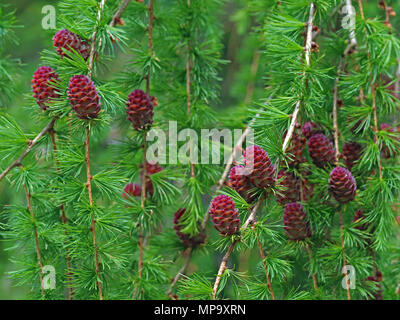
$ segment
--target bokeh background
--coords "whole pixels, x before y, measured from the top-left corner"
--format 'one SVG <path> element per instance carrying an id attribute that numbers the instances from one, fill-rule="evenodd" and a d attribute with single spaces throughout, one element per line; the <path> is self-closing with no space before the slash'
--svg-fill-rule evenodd
<path id="1" fill-rule="evenodd" d="M 269 62 L 258 56 L 259 41 L 252 31 L 258 26 L 257 17 L 251 14 L 251 4 L 255 0 L 227 0 L 222 14 L 220 18 L 224 29 L 223 43 L 224 47 L 222 58 L 230 61 L 220 69 L 222 81 L 220 102 L 212 107 L 227 111 L 263 98 L 264 79 L 263 65 Z M 4 52 L 11 57 L 20 61 L 20 71 L 13 76 L 13 80 L 9 85 L 16 89 L 16 93 L 7 105 L 0 105 L 1 108 L 5 108 L 9 114 L 13 116 L 25 132 L 38 132 L 41 128 L 30 118 L 25 95 L 30 95 L 31 78 L 33 73 L 40 64 L 40 54 L 42 49 L 52 49 L 52 38 L 57 30 L 43 30 L 42 25 L 43 16 L 42 10 L 45 5 L 57 6 L 57 0 L 0 0 L 1 2 L 9 5 L 9 9 L 16 9 L 17 24 L 21 27 L 15 30 L 19 43 L 9 45 Z M 28 288 L 13 285 L 6 274 L 13 270 L 13 264 L 10 260 L 10 254 L 6 249 L 11 245 L 0 241 L 0 299 L 25 299 Z M 0 185 L 0 212 L 5 205 L 23 201 L 23 194 L 14 194 L 4 180 Z M 124 63 L 129 57 L 118 51 L 118 56 L 109 67 L 109 71 L 102 75 L 105 79 L 112 74 L 121 70 Z M 394 28 L 400 31 L 400 0 L 387 0 L 388 4 L 399 14 L 391 20 Z M 378 0 L 364 0 L 367 16 L 377 16 L 379 12 L 377 4 Z M 93 157 L 98 162 L 109 157 L 108 150 L 103 150 Z M 240 266 L 245 270 L 246 266 L 244 263 Z M 0 21 L 0 32 L 2 27 L 2 21 Z M 383 19 L 383 11 L 379 17 Z M 245 264 L 251 264 L 250 260 Z"/>

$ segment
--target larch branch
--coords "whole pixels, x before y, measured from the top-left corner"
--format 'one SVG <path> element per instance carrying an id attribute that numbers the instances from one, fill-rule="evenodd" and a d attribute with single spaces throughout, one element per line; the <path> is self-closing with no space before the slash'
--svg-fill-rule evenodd
<path id="1" fill-rule="evenodd" d="M 315 12 L 315 6 L 312 1 L 310 5 L 309 15 L 309 19 L 307 23 L 307 32 L 305 50 L 305 54 L 306 66 L 310 66 L 311 53 L 312 41 L 312 34 L 313 24 Z M 293 134 L 297 121 L 301 106 L 302 101 L 299 99 L 296 104 L 295 109 L 291 116 L 291 122 L 283 144 L 283 149 L 282 147 L 283 152 L 286 152 Z"/>
<path id="2" fill-rule="evenodd" d="M 232 243 L 225 254 L 220 264 L 216 279 L 214 285 L 213 290 L 212 297 L 215 301 L 216 298 L 218 289 L 229 258 L 231 255 L 236 245 L 236 244 L 241 240 L 237 239 L 232 242 Z M 247 229 L 248 226 L 255 221 L 255 217 L 258 210 L 260 206 L 264 199 L 264 197 L 261 197 L 257 202 L 254 207 L 253 207 L 249 216 L 245 222 L 242 227 L 242 231 L 243 230 Z"/>
<path id="3" fill-rule="evenodd" d="M 40 132 L 33 140 L 29 140 L 27 148 L 23 151 L 21 155 L 8 167 L 0 174 L 0 181 L 14 168 L 21 165 L 22 161 L 37 143 L 48 131 L 52 129 L 58 117 L 54 117 Z"/>

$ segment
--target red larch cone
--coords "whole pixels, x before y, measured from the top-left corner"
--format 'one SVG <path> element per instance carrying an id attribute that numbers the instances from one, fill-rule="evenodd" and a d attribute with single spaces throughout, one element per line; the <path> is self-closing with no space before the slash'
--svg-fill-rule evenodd
<path id="1" fill-rule="evenodd" d="M 241 165 L 237 165 L 237 166 L 232 167 L 231 171 L 230 169 L 229 179 L 227 184 L 233 189 L 237 191 L 247 202 L 251 202 L 255 199 L 250 195 L 251 184 L 249 179 L 245 174 L 245 167 Z"/>
<path id="2" fill-rule="evenodd" d="M 284 210 L 283 221 L 284 229 L 286 234 L 289 239 L 295 241 L 299 241 L 304 240 L 312 236 L 312 232 L 303 206 L 295 201 L 291 203 L 287 204 Z"/>
<path id="3" fill-rule="evenodd" d="M 47 103 L 56 98 L 59 97 L 59 94 L 55 92 L 55 88 L 50 84 L 53 82 L 59 82 L 59 78 L 57 73 L 50 67 L 46 66 L 42 66 L 37 69 L 33 75 L 32 84 L 33 97 L 35 98 L 36 102 L 40 107 L 41 109 L 46 110 L 48 106 Z"/>
<path id="4" fill-rule="evenodd" d="M 128 120 L 132 123 L 133 128 L 136 130 L 143 130 L 147 129 L 151 126 L 153 122 L 154 108 L 154 103 L 156 103 L 156 99 L 148 95 L 142 90 L 138 89 L 131 92 L 128 97 L 127 107 L 126 111 L 128 116 Z"/>
<path id="5" fill-rule="evenodd" d="M 276 171 L 275 167 L 271 162 L 266 151 L 265 151 L 260 147 L 255 145 L 247 148 L 244 153 L 244 163 L 247 171 L 249 168 L 250 172 L 249 177 L 252 184 L 259 188 L 267 188 L 272 187 L 275 183 L 275 175 Z"/>
<path id="6" fill-rule="evenodd" d="M 89 52 L 90 48 L 87 42 L 83 40 L 76 34 L 66 29 L 64 29 L 57 32 L 53 38 L 53 44 L 57 49 L 57 53 L 63 58 L 65 54 L 62 49 L 63 48 L 69 51 L 73 48 L 76 52 L 80 53 L 83 59 L 87 60 L 89 56 Z"/>
<path id="7" fill-rule="evenodd" d="M 331 142 L 327 138 L 324 134 L 319 133 L 313 135 L 308 141 L 308 145 L 310 157 L 312 158 L 314 163 L 319 167 L 324 167 L 330 164 L 333 164 L 335 160 L 335 151 L 333 146 Z"/>
<path id="8" fill-rule="evenodd" d="M 97 117 L 100 111 L 100 97 L 98 93 L 94 84 L 91 79 L 84 75 L 76 75 L 71 78 L 69 82 L 68 93 L 68 97 L 71 104 L 78 117 L 81 119 L 92 119 Z"/>
<path id="9" fill-rule="evenodd" d="M 215 229 L 219 231 L 221 235 L 227 236 L 231 236 L 239 231 L 241 220 L 240 222 L 239 213 L 234 203 L 231 198 L 225 195 L 219 195 L 212 201 L 209 213 L 212 220 L 214 224 Z"/>
<path id="10" fill-rule="evenodd" d="M 329 189 L 337 201 L 341 203 L 347 203 L 351 201 L 355 198 L 357 189 L 356 182 L 353 176 L 350 171 L 342 167 L 336 167 L 330 172 L 329 185 Z"/>

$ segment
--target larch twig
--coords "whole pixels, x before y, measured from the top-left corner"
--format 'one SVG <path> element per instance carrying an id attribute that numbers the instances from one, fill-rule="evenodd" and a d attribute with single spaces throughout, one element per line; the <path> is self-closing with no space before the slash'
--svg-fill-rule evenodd
<path id="1" fill-rule="evenodd" d="M 307 32 L 305 50 L 305 54 L 306 66 L 310 66 L 311 51 L 312 43 L 312 34 L 313 24 L 315 12 L 315 6 L 313 2 L 310 3 L 309 19 L 307 23 Z M 291 116 L 291 122 L 283 144 L 283 148 L 282 149 L 285 153 L 287 149 L 295 128 L 299 114 L 302 101 L 303 100 L 299 99 L 296 104 L 295 109 Z"/>
<path id="2" fill-rule="evenodd" d="M 219 267 L 215 282 L 213 288 L 212 297 L 215 301 L 216 298 L 218 289 L 229 258 L 231 255 L 236 245 L 240 240 L 236 238 L 229 247 L 222 260 Z M 264 199 L 264 197 L 261 197 L 257 202 L 254 207 L 253 207 L 249 216 L 245 222 L 242 227 L 242 230 L 246 230 L 249 225 L 249 224 L 254 222 L 256 214 L 260 206 Z"/>

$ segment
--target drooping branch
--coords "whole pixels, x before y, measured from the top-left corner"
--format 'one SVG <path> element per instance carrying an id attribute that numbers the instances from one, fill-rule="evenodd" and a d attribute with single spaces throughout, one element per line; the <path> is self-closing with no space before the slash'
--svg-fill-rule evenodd
<path id="1" fill-rule="evenodd" d="M 96 221 L 95 216 L 93 210 L 92 212 L 91 230 L 92 234 L 92 241 L 94 249 L 94 258 L 96 277 L 97 277 L 96 282 L 100 300 L 103 300 L 102 284 L 100 274 L 100 268 L 98 248 L 97 244 L 96 229 Z M 86 173 L 87 179 L 86 186 L 88 190 L 89 204 L 92 209 L 93 205 L 92 183 L 92 178 L 90 167 L 90 125 L 91 124 L 87 123 L 86 128 L 85 149 L 85 153 Z M 94 57 L 96 50 L 96 37 L 99 23 L 100 23 L 106 0 L 102 0 L 99 6 L 97 18 L 96 25 L 92 34 L 91 38 L 91 42 L 88 65 L 89 71 L 89 77 L 91 77 L 93 73 L 93 69 Z"/>
<path id="2" fill-rule="evenodd" d="M 235 145 L 232 150 L 232 152 L 228 160 L 223 173 L 217 184 L 217 186 L 214 192 L 214 195 L 218 194 L 218 193 L 222 188 L 224 185 L 230 171 L 232 165 L 238 153 L 242 148 L 241 147 L 249 133 L 250 133 L 251 127 L 251 123 L 255 121 L 255 120 L 258 116 L 258 113 L 250 122 L 246 127 L 243 133 Z M 202 229 L 204 232 L 209 216 L 209 210 L 211 205 L 211 201 L 205 215 L 204 216 L 202 225 Z"/>
<path id="3" fill-rule="evenodd" d="M 257 239 L 258 246 L 260 255 L 262 260 L 263 265 L 265 274 L 267 279 L 267 285 L 271 294 L 272 300 L 275 300 L 275 296 L 272 285 L 265 260 L 266 258 L 262 245 L 259 239 Z"/>
<path id="4" fill-rule="evenodd" d="M 249 82 L 247 87 L 245 100 L 245 104 L 249 104 L 251 102 L 253 95 L 255 86 L 255 82 L 257 73 L 259 67 L 260 57 L 261 55 L 260 50 L 255 50 L 254 53 L 252 62 L 251 66 L 251 70 L 250 72 L 251 78 Z"/>
<path id="5" fill-rule="evenodd" d="M 193 251 L 192 247 L 189 247 L 186 251 L 184 255 L 186 255 L 185 261 L 184 263 L 176 275 L 171 283 L 168 291 L 167 294 L 171 299 L 175 299 L 172 295 L 172 291 L 175 285 L 180 278 L 182 274 L 184 274 L 189 264 L 192 257 Z"/>
<path id="6" fill-rule="evenodd" d="M 373 83 L 372 88 L 372 108 L 373 112 L 374 126 L 375 142 L 378 146 L 379 148 L 378 141 L 378 133 L 379 129 L 377 112 L 376 95 L 376 87 Z M 383 177 L 383 170 L 382 166 L 381 159 L 382 158 L 378 157 L 378 162 L 379 176 L 381 180 Z"/>
<path id="7" fill-rule="evenodd" d="M 115 13 L 109 25 L 112 27 L 113 27 L 119 22 L 122 15 L 125 10 L 129 4 L 131 0 L 123 0 L 120 7 L 119 8 Z"/>
<path id="8" fill-rule="evenodd" d="M 29 140 L 27 148 L 23 151 L 21 155 L 8 167 L 0 174 L 0 181 L 14 168 L 21 165 L 23 160 L 31 150 L 38 142 L 48 131 L 52 129 L 58 117 L 54 117 L 40 132 L 33 140 Z"/>
<path id="9" fill-rule="evenodd" d="M 395 93 L 397 98 L 399 98 L 400 96 L 400 63 L 398 59 L 397 60 L 397 68 L 396 72 L 395 87 Z"/>
<path id="10" fill-rule="evenodd" d="M 350 43 L 346 47 L 344 52 L 340 60 L 337 71 L 337 76 L 335 80 L 333 92 L 333 124 L 334 134 L 335 150 L 335 154 L 336 164 L 338 164 L 340 152 L 339 147 L 339 138 L 338 115 L 338 86 L 340 74 L 344 71 L 345 62 L 345 58 L 357 47 L 357 41 L 355 36 L 355 32 L 354 30 L 355 26 L 351 26 L 350 34 L 349 35 L 350 39 Z M 351 0 L 346 0 L 346 8 L 347 6 L 346 13 L 353 15 L 355 14 L 352 4 Z"/>
<path id="11" fill-rule="evenodd" d="M 308 253 L 310 262 L 310 266 L 312 266 L 312 260 L 313 256 L 312 253 L 312 249 L 310 245 L 306 245 L 306 249 Z M 313 281 L 313 285 L 316 292 L 318 293 L 318 284 L 316 275 L 313 271 L 312 275 Z"/>
<path id="12" fill-rule="evenodd" d="M 361 18 L 364 20 L 365 19 L 363 7 L 362 2 L 362 0 L 358 0 L 358 3 L 360 11 Z"/>
<path id="13" fill-rule="evenodd" d="M 88 190 L 89 202 L 90 207 L 94 206 L 93 205 L 92 184 L 91 185 L 92 177 L 90 167 L 90 127 L 87 123 L 86 130 L 85 149 L 86 153 L 85 157 L 86 167 L 86 173 L 87 179 L 86 186 Z M 95 257 L 95 269 L 97 278 L 96 283 L 99 295 L 100 300 L 103 300 L 102 283 L 101 285 L 99 257 L 97 242 L 95 226 L 96 225 L 96 221 L 93 211 L 92 216 L 91 228 L 93 244 Z"/>
<path id="14" fill-rule="evenodd" d="M 228 260 L 232 253 L 236 245 L 239 241 L 240 240 L 235 240 L 229 247 L 222 260 L 220 264 L 215 282 L 213 288 L 212 297 L 214 301 L 216 298 L 217 293 L 224 271 L 225 271 Z"/>
<path id="15" fill-rule="evenodd" d="M 37 261 L 39 268 L 40 272 L 39 275 L 41 290 L 41 294 L 44 295 L 43 278 L 42 274 L 43 268 L 43 266 L 41 256 L 41 252 L 39 244 L 39 239 L 37 229 L 35 223 L 35 218 L 32 205 L 32 196 L 28 189 L 26 185 L 24 185 L 24 189 L 27 201 L 27 205 L 29 212 L 30 212 L 33 225 L 34 232 L 35 252 L 36 250 Z"/>
<path id="16" fill-rule="evenodd" d="M 190 117 L 191 113 L 192 100 L 191 91 L 192 82 L 191 78 L 192 58 L 191 59 L 192 52 L 192 48 L 190 40 L 188 40 L 187 49 L 186 68 L 185 66 L 186 72 L 186 90 L 187 116 Z M 191 143 L 189 147 L 190 159 L 191 177 L 194 178 L 195 176 L 195 166 L 193 162 L 192 161 L 192 147 Z M 190 0 L 187 0 L 187 4 L 188 8 L 190 8 L 191 4 Z"/>
<path id="17" fill-rule="evenodd" d="M 216 298 L 218 289 L 229 258 L 231 255 L 236 245 L 240 240 L 236 238 L 229 247 L 222 260 L 220 264 L 215 282 L 213 288 L 212 297 L 215 301 Z M 255 222 L 255 217 L 258 210 L 260 206 L 264 199 L 264 197 L 261 197 L 257 202 L 254 207 L 253 207 L 249 216 L 245 222 L 242 227 L 242 230 L 246 230 L 247 228 L 250 224 Z"/>
<path id="18" fill-rule="evenodd" d="M 258 113 L 250 122 L 241 136 L 238 140 L 234 147 L 226 165 L 223 173 L 217 184 L 217 186 L 214 192 L 214 197 L 221 190 L 224 185 L 229 173 L 230 169 L 237 154 L 241 149 L 242 144 L 248 135 L 251 129 L 250 127 L 250 123 L 254 122 L 258 115 Z M 171 293 L 174 286 L 177 282 L 182 274 L 184 273 L 186 269 L 185 265 L 188 265 L 193 254 L 188 255 L 188 261 L 185 262 L 185 264 L 176 275 L 171 285 L 170 289 L 168 296 Z M 209 212 L 211 205 L 211 201 L 205 214 L 201 227 L 201 232 L 204 232 L 207 222 L 209 218 Z"/>
<path id="19" fill-rule="evenodd" d="M 58 118 L 54 117 L 39 133 L 33 140 L 28 141 L 28 146 L 15 161 L 0 174 L 0 181 L 14 168 L 20 165 L 22 161 L 37 143 L 40 139 L 42 137 L 51 129 L 52 129 L 55 123 Z M 126 8 L 130 1 L 124 0 L 121 6 L 117 11 L 114 17 L 120 17 Z M 94 55 L 94 44 L 91 47 L 90 55 L 93 56 L 91 60 L 89 60 L 89 64 L 90 74 L 92 73 L 93 59 Z M 110 23 L 111 27 L 115 25 L 115 20 L 113 19 Z M 105 3 L 105 0 L 101 1 Z M 96 37 L 97 32 L 94 35 Z M 91 38 L 93 39 L 93 33 Z M 103 6 L 104 9 L 104 3 Z"/>
<path id="20" fill-rule="evenodd" d="M 106 0 L 101 0 L 98 11 L 97 19 L 96 23 L 96 27 L 95 27 L 90 40 L 91 44 L 89 57 L 88 61 L 89 75 L 90 78 L 92 76 L 93 70 L 94 56 L 96 51 L 95 49 L 97 32 L 98 30 L 98 24 L 100 23 L 101 19 L 102 12 L 103 12 Z"/>
<path id="21" fill-rule="evenodd" d="M 366 48 L 369 62 L 370 74 L 370 83 L 372 87 L 371 89 L 372 97 L 372 108 L 374 125 L 373 129 L 374 133 L 374 140 L 375 144 L 379 147 L 378 140 L 378 133 L 379 129 L 378 116 L 376 100 L 376 85 L 373 80 L 371 57 L 370 49 L 368 45 L 368 40 L 367 43 Z M 379 178 L 382 179 L 383 175 L 383 169 L 380 156 L 378 159 Z M 359 7 L 361 16 L 364 21 L 365 19 L 364 12 L 361 0 L 358 0 Z M 366 27 L 364 27 L 364 32 L 367 39 L 368 39 L 368 33 Z"/>
<path id="22" fill-rule="evenodd" d="M 142 165 L 141 176 L 141 206 L 142 210 L 145 210 L 146 194 L 147 164 L 147 160 L 146 156 L 147 148 L 146 136 L 147 130 L 144 133 L 144 142 L 142 147 L 143 153 Z M 148 12 L 149 16 L 148 37 L 148 47 L 149 55 L 152 56 L 153 54 L 153 38 L 154 16 L 154 0 L 149 0 Z M 139 279 L 143 278 L 142 277 L 143 263 L 143 250 L 144 252 L 143 235 L 142 227 L 143 226 L 139 225 L 139 238 L 138 243 L 139 251 L 138 274 Z M 146 93 L 150 96 L 151 80 L 151 66 L 148 72 L 145 77 L 146 79 Z M 136 297 L 137 288 L 133 291 L 132 299 Z"/>
<path id="23" fill-rule="evenodd" d="M 149 4 L 148 8 L 149 16 L 148 36 L 148 45 L 149 55 L 152 56 L 153 54 L 153 38 L 154 16 L 154 0 L 149 0 Z M 146 91 L 149 95 L 150 90 L 150 86 L 151 68 L 150 68 L 148 73 L 146 76 Z"/>
<path id="24" fill-rule="evenodd" d="M 342 207 L 339 211 L 339 215 L 340 231 L 341 248 L 342 250 L 343 268 L 346 266 L 347 266 L 347 261 L 345 252 L 344 241 L 344 225 L 343 220 Z M 351 297 L 349 283 L 348 275 L 346 270 L 342 270 L 346 273 L 345 274 L 346 290 L 347 294 L 347 299 L 351 301 Z"/>
<path id="25" fill-rule="evenodd" d="M 309 19 L 307 23 L 306 43 L 305 46 L 305 54 L 306 66 L 310 66 L 311 53 L 312 43 L 312 38 L 313 24 L 315 12 L 315 6 L 312 1 L 310 5 L 309 15 Z M 296 102 L 295 109 L 291 116 L 291 122 L 282 147 L 283 152 L 286 152 L 293 134 L 296 125 L 302 103 L 301 99 Z"/>
<path id="26" fill-rule="evenodd" d="M 66 247 L 66 256 L 67 270 L 68 292 L 68 298 L 69 300 L 73 300 L 74 292 L 72 285 L 72 265 L 68 247 Z M 60 167 L 57 156 L 57 152 L 58 152 L 55 134 L 55 130 L 52 128 L 49 132 L 51 139 L 53 151 L 53 155 L 55 163 L 57 173 L 60 174 Z M 61 216 L 60 219 L 64 226 L 66 226 L 68 222 L 65 212 L 65 208 L 64 204 L 61 204 L 60 207 Z M 66 228 L 64 228 L 64 233 L 67 239 L 68 236 Z"/>
<path id="27" fill-rule="evenodd" d="M 305 203 L 304 186 L 304 182 L 301 178 L 300 181 L 300 199 L 302 203 Z M 312 248 L 310 244 L 306 244 L 306 249 L 308 253 L 309 257 L 310 265 L 312 268 L 312 256 L 313 258 Z M 313 285 L 316 292 L 318 295 L 318 288 L 317 277 L 315 273 L 316 272 L 312 272 Z"/>

